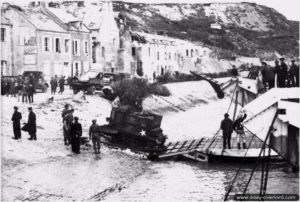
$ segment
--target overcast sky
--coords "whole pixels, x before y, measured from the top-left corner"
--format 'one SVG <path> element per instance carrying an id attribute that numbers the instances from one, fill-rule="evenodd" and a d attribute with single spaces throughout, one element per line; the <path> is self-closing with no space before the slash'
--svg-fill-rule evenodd
<path id="1" fill-rule="evenodd" d="M 199 3 L 220 2 L 252 2 L 274 8 L 289 19 L 292 20 L 296 20 L 300 21 L 300 0 L 124 0 L 122 1 L 133 2 L 156 3 Z M 29 0 L 6 0 L 8 1 L 19 2 L 16 4 L 23 4 L 21 5 L 27 4 L 31 1 Z M 96 2 L 102 0 L 87 0 Z M 2 2 L 6 1 L 4 0 L 0 0 Z"/>

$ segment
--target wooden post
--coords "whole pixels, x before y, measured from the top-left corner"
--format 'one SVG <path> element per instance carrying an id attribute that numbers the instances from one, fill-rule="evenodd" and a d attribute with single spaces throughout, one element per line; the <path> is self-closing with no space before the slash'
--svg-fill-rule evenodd
<path id="1" fill-rule="evenodd" d="M 238 99 L 238 91 L 236 91 L 236 96 L 235 105 L 233 117 L 233 121 L 235 121 L 236 111 L 237 111 Z"/>

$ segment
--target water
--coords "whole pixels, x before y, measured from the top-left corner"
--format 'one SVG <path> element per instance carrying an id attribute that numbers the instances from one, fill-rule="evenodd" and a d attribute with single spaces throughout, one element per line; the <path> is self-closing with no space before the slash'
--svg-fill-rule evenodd
<path id="1" fill-rule="evenodd" d="M 107 201 L 187 201 L 223 201 L 226 193 L 240 165 L 239 163 L 226 162 L 204 163 L 182 160 L 180 161 L 169 161 L 153 162 L 146 172 L 125 188 L 120 191 L 111 194 L 104 199 Z M 220 123 L 216 120 L 222 120 L 224 113 L 228 108 L 229 100 L 224 99 L 215 101 L 211 104 L 205 105 L 201 105 L 185 112 L 174 114 L 168 114 L 164 116 L 162 126 L 170 141 L 194 138 L 198 138 L 202 136 L 213 136 L 218 128 Z M 272 163 L 269 175 L 267 193 L 298 194 L 299 190 L 299 175 L 291 172 L 285 172 L 283 168 L 285 165 Z M 235 184 L 233 188 L 233 193 L 242 192 L 248 180 L 254 164 L 244 164 Z M 259 193 L 261 174 L 260 169 L 253 174 L 253 179 L 249 185 L 247 193 Z"/>
<path id="2" fill-rule="evenodd" d="M 154 163 L 146 173 L 140 177 L 128 187 L 119 192 L 112 195 L 106 198 L 106 201 L 223 201 L 226 192 L 234 177 L 239 166 L 239 163 L 206 163 L 179 161 L 177 162 L 168 161 L 166 162 Z M 267 193 L 298 194 L 299 186 L 299 177 L 296 173 L 285 172 L 280 168 L 272 168 L 269 174 Z M 248 180 L 253 166 L 255 164 L 244 164 L 242 171 L 238 176 L 238 180 L 233 187 L 234 193 L 242 192 L 245 184 Z M 259 193 L 261 171 L 258 171 L 254 173 L 253 179 L 249 186 L 248 193 Z"/>

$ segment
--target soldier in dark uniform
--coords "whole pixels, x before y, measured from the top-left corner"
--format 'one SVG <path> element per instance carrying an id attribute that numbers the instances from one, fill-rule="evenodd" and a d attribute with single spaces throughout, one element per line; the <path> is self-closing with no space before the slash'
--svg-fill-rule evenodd
<path id="1" fill-rule="evenodd" d="M 280 69 L 277 76 L 278 80 L 278 87 L 286 87 L 286 86 L 287 72 L 288 74 L 287 69 L 288 69 L 286 63 L 284 62 L 284 58 L 280 58 L 281 63 L 280 65 Z"/>
<path id="2" fill-rule="evenodd" d="M 273 88 L 274 86 L 275 78 L 275 74 L 273 70 L 270 66 L 268 66 L 266 62 L 262 62 L 263 67 L 262 68 L 261 72 L 263 77 L 263 82 L 264 84 L 268 84 L 269 89 Z"/>
<path id="3" fill-rule="evenodd" d="M 29 103 L 33 103 L 33 95 L 35 90 L 34 87 L 34 83 L 31 81 L 29 81 L 28 84 L 28 99 Z"/>
<path id="4" fill-rule="evenodd" d="M 80 138 L 82 135 L 82 127 L 80 123 L 78 121 L 78 117 L 74 117 L 74 123 L 71 125 L 70 132 L 71 141 L 72 149 L 73 152 L 79 154 L 80 152 Z"/>
<path id="5" fill-rule="evenodd" d="M 32 107 L 30 107 L 28 108 L 29 112 L 29 113 L 27 125 L 27 130 L 30 136 L 29 140 L 37 140 L 36 135 L 36 116 L 34 112 L 32 111 Z"/>
<path id="6" fill-rule="evenodd" d="M 92 139 L 93 145 L 94 150 L 96 154 L 99 153 L 100 153 L 100 139 L 101 141 L 100 137 L 101 133 L 100 131 L 100 127 L 97 123 L 96 125 L 96 120 L 94 120 L 96 119 L 92 120 L 92 125 L 90 126 L 89 133 L 89 139 Z"/>
<path id="7" fill-rule="evenodd" d="M 63 94 L 64 90 L 64 86 L 65 80 L 63 76 L 62 76 L 59 81 L 59 85 L 60 89 L 59 93 Z"/>
<path id="8" fill-rule="evenodd" d="M 69 145 L 71 143 L 70 132 L 71 127 L 73 123 L 73 115 L 74 109 L 70 109 L 72 110 L 67 111 L 65 115 L 64 114 L 63 123 L 63 129 L 64 139 L 64 143 L 65 145 Z"/>
<path id="9" fill-rule="evenodd" d="M 231 149 L 231 145 L 230 140 L 231 142 L 231 135 L 233 130 L 232 126 L 233 128 L 233 121 L 230 119 L 228 114 L 226 113 L 224 116 L 224 118 L 221 123 L 221 127 L 220 127 L 223 132 L 223 147 L 225 150 L 226 146 L 226 142 L 228 146 L 228 149 Z"/>
<path id="10" fill-rule="evenodd" d="M 231 72 L 232 77 L 237 77 L 238 75 L 238 71 L 235 65 L 234 64 L 232 69 Z"/>
<path id="11" fill-rule="evenodd" d="M 290 87 L 294 87 L 298 85 L 296 85 L 297 81 L 297 75 L 299 80 L 299 65 L 298 67 L 295 63 L 295 60 L 290 61 L 292 62 L 289 72 L 288 73 L 289 77 L 288 81 L 289 80 Z"/>
<path id="12" fill-rule="evenodd" d="M 13 139 L 17 139 L 15 140 L 21 139 L 21 130 L 20 121 L 22 118 L 22 116 L 20 112 L 18 112 L 18 107 L 15 106 L 14 108 L 14 112 L 11 120 L 13 121 L 13 129 L 14 135 Z"/>

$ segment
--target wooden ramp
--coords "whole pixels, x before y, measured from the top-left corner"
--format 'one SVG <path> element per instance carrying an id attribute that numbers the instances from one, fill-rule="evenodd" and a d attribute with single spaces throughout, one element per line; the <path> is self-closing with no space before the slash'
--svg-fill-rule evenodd
<path id="1" fill-rule="evenodd" d="M 238 149 L 237 145 L 237 141 L 238 141 L 237 137 L 231 137 L 231 149 L 223 149 L 223 138 L 220 136 L 213 140 L 213 138 L 204 138 L 189 140 L 184 141 L 170 142 L 166 144 L 167 150 L 159 154 L 159 158 L 163 158 L 181 155 L 199 161 L 208 161 L 208 157 L 213 155 L 214 156 L 220 156 L 236 158 L 257 158 L 261 150 L 263 143 L 258 137 L 254 137 L 251 143 L 252 136 L 248 134 L 246 137 L 246 146 L 248 147 L 251 141 L 250 149 Z M 277 156 L 278 154 L 273 150 L 271 150 L 271 156 Z M 268 153 L 268 148 L 265 149 L 265 155 L 269 154 Z"/>

